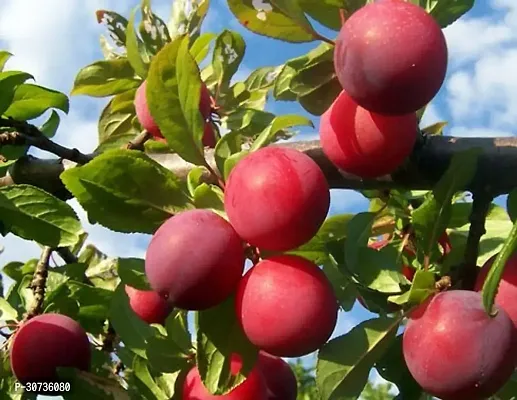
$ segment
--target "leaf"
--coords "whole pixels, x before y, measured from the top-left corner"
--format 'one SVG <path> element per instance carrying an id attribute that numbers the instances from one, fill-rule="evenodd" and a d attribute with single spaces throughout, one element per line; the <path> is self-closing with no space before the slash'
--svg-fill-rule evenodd
<path id="1" fill-rule="evenodd" d="M 440 122 L 438 122 L 433 124 L 426 127 L 421 130 L 424 133 L 428 135 L 443 135 L 443 130 L 448 124 L 448 122 L 444 121 Z"/>
<path id="2" fill-rule="evenodd" d="M 172 11 L 170 20 L 167 25 L 172 38 L 186 34 L 192 38 L 196 38 L 200 32 L 201 26 L 209 10 L 210 0 L 200 0 L 193 2 L 190 0 L 174 0 L 172 7 Z"/>
<path id="3" fill-rule="evenodd" d="M 303 11 L 320 23 L 327 27 L 336 31 L 339 31 L 341 27 L 341 20 L 339 14 L 340 9 L 337 5 L 331 4 L 332 1 L 326 0 L 315 2 L 312 0 L 298 0 L 299 4 Z M 348 0 L 346 1 L 339 1 L 341 7 L 351 3 L 365 3 L 365 0 Z"/>
<path id="4" fill-rule="evenodd" d="M 149 325 L 140 319 L 133 311 L 130 307 L 128 298 L 125 292 L 123 283 L 116 288 L 110 306 L 110 312 L 109 317 L 114 329 L 124 343 L 124 346 L 136 354 L 145 358 L 146 341 L 150 337 L 154 335 L 155 330 Z"/>
<path id="5" fill-rule="evenodd" d="M 60 117 L 58 113 L 55 111 L 53 109 L 50 116 L 40 128 L 40 130 L 44 136 L 49 137 L 47 138 L 52 138 L 56 133 L 60 123 Z"/>
<path id="6" fill-rule="evenodd" d="M 314 126 L 311 120 L 305 117 L 298 115 L 293 114 L 277 116 L 268 127 L 262 132 L 259 135 L 251 147 L 249 151 L 255 151 L 270 144 L 275 141 L 275 137 L 281 130 L 295 126 L 309 126 L 314 127 Z"/>
<path id="7" fill-rule="evenodd" d="M 123 283 L 132 287 L 139 290 L 151 290 L 145 274 L 145 260 L 136 258 L 118 258 L 117 269 L 119 275 L 122 282 Z"/>
<path id="8" fill-rule="evenodd" d="M 212 40 L 214 40 L 217 36 L 213 33 L 208 32 L 201 35 L 195 40 L 190 49 L 190 53 L 195 60 L 198 65 L 205 59 L 208 54 Z M 176 0 L 174 4 L 179 3 Z"/>
<path id="9" fill-rule="evenodd" d="M 150 337 L 147 343 L 146 352 L 147 358 L 155 371 L 171 373 L 185 369 L 188 365 L 188 357 L 176 346 L 174 342 L 166 337 L 160 337 Z"/>
<path id="10" fill-rule="evenodd" d="M 512 229 L 503 246 L 490 268 L 483 286 L 482 292 L 483 296 L 483 302 L 486 312 L 492 315 L 494 311 L 493 312 L 494 301 L 507 261 L 517 248 L 517 222 L 515 222 Z"/>
<path id="11" fill-rule="evenodd" d="M 316 381 L 322 400 L 348 400 L 357 399 L 361 393 L 368 380 L 369 373 L 374 364 L 378 361 L 389 347 L 395 336 L 402 317 L 394 318 L 380 318 L 367 320 L 356 326 L 348 333 L 331 340 L 319 350 L 316 374 Z"/>
<path id="12" fill-rule="evenodd" d="M 147 96 L 150 112 L 172 150 L 185 160 L 197 165 L 203 165 L 205 161 L 201 142 L 203 134 L 203 123 L 199 108 L 201 81 L 197 65 L 188 51 L 188 40 L 181 37 L 179 37 L 172 42 L 166 45 L 152 60 L 147 81 Z"/>
<path id="13" fill-rule="evenodd" d="M 422 303 L 429 296 L 436 292 L 435 285 L 436 282 L 434 273 L 423 270 L 417 270 L 413 278 L 410 290 L 402 295 L 398 296 L 393 296 L 389 298 L 389 301 L 393 303 L 402 305 L 408 303 L 412 305 L 417 305 Z"/>
<path id="14" fill-rule="evenodd" d="M 316 39 L 312 32 L 307 32 L 306 27 L 300 26 L 296 19 L 282 11 L 279 7 L 268 1 L 261 0 L 257 1 L 253 0 L 228 0 L 228 5 L 231 11 L 242 25 L 249 30 L 255 33 L 293 43 L 310 42 Z M 285 0 L 283 3 L 288 4 Z M 295 4 L 293 1 L 289 3 Z"/>
<path id="15" fill-rule="evenodd" d="M 126 30 L 126 41 L 127 59 L 133 70 L 143 79 L 147 77 L 149 66 L 144 61 L 141 52 L 142 45 L 135 31 L 135 16 L 138 6 L 132 9 Z"/>
<path id="16" fill-rule="evenodd" d="M 0 115 L 2 115 L 9 107 L 13 99 L 16 88 L 23 83 L 29 79 L 34 79 L 34 77 L 27 73 L 19 71 L 7 71 L 5 72 L 0 72 Z"/>
<path id="17" fill-rule="evenodd" d="M 474 5 L 474 0 L 427 0 L 426 10 L 432 15 L 442 28 L 444 28 L 451 24 L 471 9 Z"/>
<path id="18" fill-rule="evenodd" d="M 69 169 L 61 174 L 61 178 L 68 190 L 72 193 L 87 212 L 90 219 L 118 232 L 130 232 L 152 233 L 168 218 L 178 212 L 192 207 L 187 192 L 185 183 L 180 181 L 174 174 L 141 152 L 128 150 L 110 150 L 96 157 L 86 165 Z"/>
<path id="19" fill-rule="evenodd" d="M 359 253 L 361 248 L 366 248 L 369 239 L 372 234 L 372 228 L 375 217 L 375 213 L 363 212 L 355 215 L 347 224 L 347 240 L 345 244 L 345 261 L 348 268 L 353 271 L 360 269 L 359 258 Z"/>
<path id="20" fill-rule="evenodd" d="M 151 0 L 142 0 L 141 5 L 141 9 L 142 19 L 139 25 L 139 30 L 143 43 L 147 51 L 154 55 L 167 43 L 171 41 L 171 40 L 167 26 L 162 19 L 152 12 L 151 7 Z"/>
<path id="21" fill-rule="evenodd" d="M 0 320 L 5 322 L 10 321 L 16 321 L 18 317 L 18 313 L 16 309 L 15 309 L 9 304 L 7 300 L 1 297 L 0 298 Z"/>
<path id="22" fill-rule="evenodd" d="M 79 314 L 79 318 L 84 318 L 93 319 L 97 325 L 99 320 L 103 320 L 108 317 L 110 304 L 114 294 L 115 293 L 110 290 L 95 287 L 79 282 L 69 281 L 68 286 L 71 293 L 70 298 L 77 300 L 80 307 Z"/>
<path id="23" fill-rule="evenodd" d="M 4 68 L 6 63 L 13 55 L 13 54 L 7 51 L 0 51 L 0 72 L 2 72 Z"/>
<path id="24" fill-rule="evenodd" d="M 76 76 L 71 95 L 85 95 L 95 97 L 106 97 L 118 94 L 137 87 L 141 85 L 141 80 L 137 79 L 134 71 L 127 59 L 116 59 L 114 60 L 98 61 L 81 69 Z"/>
<path id="25" fill-rule="evenodd" d="M 133 362 L 132 369 L 134 373 L 134 376 L 138 379 L 150 390 L 157 400 L 168 400 L 168 398 L 162 389 L 158 386 L 150 372 L 148 367 L 148 363 L 143 359 L 139 357 L 136 357 Z"/>
<path id="26" fill-rule="evenodd" d="M 117 13 L 112 11 L 102 10 L 96 11 L 97 23 L 105 23 L 110 33 L 110 37 L 112 38 L 116 45 L 120 47 L 124 47 L 126 42 L 126 33 L 125 33 L 128 22 L 126 18 Z"/>
<path id="27" fill-rule="evenodd" d="M 197 208 L 210 209 L 220 214 L 225 212 L 224 205 L 224 194 L 221 189 L 214 185 L 210 185 L 205 183 L 201 183 L 194 191 L 194 203 Z"/>
<path id="28" fill-rule="evenodd" d="M 258 90 L 271 87 L 275 84 L 275 80 L 283 69 L 283 65 L 275 67 L 262 67 L 255 70 L 251 73 L 245 81 L 246 89 L 250 91 Z"/>
<path id="29" fill-rule="evenodd" d="M 429 192 L 423 204 L 412 212 L 412 219 L 419 247 L 425 256 L 432 258 L 437 257 L 438 251 L 437 245 L 439 236 L 443 233 L 447 226 L 451 214 L 452 200 L 455 193 L 463 188 L 472 180 L 477 168 L 477 162 L 480 151 L 477 147 L 457 154 L 453 157 L 447 170 L 435 186 L 432 192 Z"/>
<path id="30" fill-rule="evenodd" d="M 313 91 L 307 94 L 299 96 L 298 100 L 301 106 L 309 113 L 316 116 L 321 116 L 331 105 L 340 93 L 342 91 L 342 87 L 337 79 L 333 79 L 320 86 L 319 86 Z"/>
<path id="31" fill-rule="evenodd" d="M 258 355 L 258 349 L 250 343 L 236 319 L 234 308 L 234 298 L 230 297 L 220 304 L 207 310 L 198 312 L 197 347 L 197 364 L 203 384 L 210 393 L 221 395 L 226 394 L 239 384 L 242 383 L 254 366 Z M 237 376 L 230 376 L 230 358 L 233 353 L 240 355 L 243 362 L 241 370 Z"/>
<path id="32" fill-rule="evenodd" d="M 404 278 L 400 271 L 400 267 L 397 262 L 398 258 L 398 254 L 397 249 L 391 246 L 388 246 L 378 250 L 363 247 L 359 248 L 358 261 L 358 265 L 353 271 L 355 278 L 362 284 L 373 290 L 385 293 L 400 293 L 400 284 L 405 282 Z M 351 240 L 348 237 L 347 243 Z"/>
<path id="33" fill-rule="evenodd" d="M 62 247 L 73 246 L 79 239 L 82 229 L 79 219 L 72 208 L 66 203 L 41 189 L 28 185 L 12 185 L 0 188 L 0 220 L 5 230 L 27 240 L 33 240 L 43 245 L 53 247 Z"/>
<path id="34" fill-rule="evenodd" d="M 246 48 L 246 44 L 242 36 L 237 32 L 225 30 L 216 38 L 213 54 L 212 65 L 215 79 L 216 79 L 219 92 L 225 93 L 229 86 L 231 79 L 237 71 L 245 53 Z"/>
<path id="35" fill-rule="evenodd" d="M 420 400 L 422 393 L 422 389 L 412 376 L 403 357 L 402 342 L 403 334 L 397 336 L 383 355 L 377 362 L 375 366 L 380 375 L 385 379 L 396 384 L 399 391 L 399 397 L 404 400 Z"/>
<path id="36" fill-rule="evenodd" d="M 181 351 L 185 354 L 191 353 L 193 347 L 189 330 L 187 317 L 189 312 L 180 310 L 175 314 L 170 314 L 167 318 L 165 322 L 165 326 L 167 333 L 167 338 L 175 343 L 175 345 L 179 347 Z"/>
<path id="37" fill-rule="evenodd" d="M 60 378 L 70 383 L 71 390 L 67 393 L 61 392 L 55 394 L 63 396 L 67 400 L 99 399 L 120 400 L 130 400 L 130 398 L 125 390 L 113 379 L 100 376 L 90 372 L 80 371 L 74 368 L 67 368 L 59 367 L 57 370 Z"/>
<path id="38" fill-rule="evenodd" d="M 11 104 L 4 114 L 9 117 L 23 121 L 34 119 L 40 116 L 50 108 L 55 108 L 61 110 L 67 114 L 69 110 L 69 101 L 67 96 L 63 93 L 40 86 L 32 84 L 22 84 L 17 87 Z"/>

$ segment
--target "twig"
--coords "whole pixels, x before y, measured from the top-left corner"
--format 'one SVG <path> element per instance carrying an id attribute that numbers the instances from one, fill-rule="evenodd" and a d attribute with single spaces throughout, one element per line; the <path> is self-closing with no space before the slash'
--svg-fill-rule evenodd
<path id="1" fill-rule="evenodd" d="M 13 128 L 16 132 L 8 132 L 12 135 L 14 135 L 14 139 L 18 145 L 24 144 L 30 146 L 36 147 L 40 149 L 54 154 L 61 158 L 69 160 L 81 165 L 91 161 L 92 156 L 81 153 L 77 148 L 69 149 L 54 142 L 47 137 L 35 126 L 24 121 L 19 121 L 9 118 L 0 118 L 0 126 L 3 127 Z"/>
<path id="2" fill-rule="evenodd" d="M 101 349 L 106 352 L 110 353 L 114 351 L 115 343 L 117 336 L 117 335 L 111 323 L 112 322 L 108 322 L 108 326 L 107 331 L 102 343 L 102 347 Z"/>
<path id="3" fill-rule="evenodd" d="M 145 130 L 139 134 L 135 139 L 131 140 L 128 144 L 123 147 L 130 150 L 138 150 L 143 151 L 145 142 L 146 142 L 153 136 L 146 130 Z"/>
<path id="4" fill-rule="evenodd" d="M 340 19 L 342 27 L 345 24 L 346 20 L 345 10 L 343 9 L 339 9 Z"/>
<path id="5" fill-rule="evenodd" d="M 474 288 L 479 270 L 477 263 L 479 252 L 479 244 L 482 236 L 486 233 L 485 224 L 486 218 L 493 200 L 494 196 L 487 192 L 481 190 L 473 193 L 473 199 L 472 208 L 469 220 L 470 224 L 469 232 L 466 245 L 463 265 L 460 272 L 461 276 L 461 285 L 463 289 L 470 290 Z"/>
<path id="6" fill-rule="evenodd" d="M 24 322 L 40 314 L 43 310 L 43 306 L 45 295 L 49 264 L 50 257 L 52 253 L 52 249 L 49 247 L 44 247 L 44 248 L 35 269 L 34 277 L 31 283 L 31 288 L 34 294 L 34 302 L 23 319 Z"/>

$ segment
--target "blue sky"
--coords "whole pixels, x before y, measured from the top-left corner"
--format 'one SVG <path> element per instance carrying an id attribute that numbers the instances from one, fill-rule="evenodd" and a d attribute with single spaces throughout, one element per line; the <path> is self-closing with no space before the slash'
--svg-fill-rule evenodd
<path id="1" fill-rule="evenodd" d="M 424 116 L 423 125 L 445 120 L 450 121 L 445 133 L 460 136 L 510 136 L 517 120 L 517 75 L 514 71 L 517 65 L 517 3 L 513 0 L 478 0 L 475 8 L 459 21 L 445 29 L 449 50 L 449 68 L 446 82 Z M 114 10 L 126 16 L 139 1 L 115 0 L 3 0 L 0 4 L 0 48 L 15 53 L 7 68 L 24 70 L 35 75 L 37 83 L 69 93 L 76 73 L 81 67 L 102 58 L 99 45 L 99 35 L 104 32 L 103 26 L 97 24 L 94 12 L 98 9 Z M 320 43 L 290 44 L 256 35 L 241 28 L 223 1 L 215 0 L 212 6 L 203 30 L 217 32 L 228 28 L 240 32 L 246 40 L 247 52 L 236 78 L 243 79 L 257 67 L 281 64 L 290 58 L 304 54 Z M 73 146 L 87 152 L 96 147 L 97 119 L 107 100 L 82 97 L 72 97 L 70 114 L 64 118 L 56 140 L 65 145 Z M 115 234 L 99 226 L 91 226 L 86 222 L 84 212 L 74 205 L 90 235 L 90 241 L 110 255 L 143 257 L 150 236 Z M 10 236 L 0 239 L 5 251 L 0 256 L 1 265 L 13 260 L 22 261 L 38 256 L 39 250 L 35 244 Z M 367 201 L 354 191 L 332 191 L 331 214 L 365 211 Z M 352 312 L 341 315 L 334 336 L 343 334 L 360 321 L 373 316 L 365 311 L 360 305 L 356 305 Z M 278 114 L 300 113 L 310 117 L 317 128 L 320 119 L 306 113 L 296 102 L 270 102 L 268 109 Z M 152 2 L 155 12 L 167 20 L 173 0 L 156 0 Z M 316 131 L 304 130 L 298 139 L 316 138 Z M 325 36 L 334 37 L 336 33 L 315 24 Z"/>

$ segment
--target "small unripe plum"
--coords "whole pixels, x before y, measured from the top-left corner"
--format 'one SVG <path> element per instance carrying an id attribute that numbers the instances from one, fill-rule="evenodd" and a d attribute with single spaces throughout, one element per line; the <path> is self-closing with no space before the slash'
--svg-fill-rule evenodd
<path id="1" fill-rule="evenodd" d="M 182 212 L 168 219 L 155 233 L 147 250 L 145 262 L 145 271 L 151 288 L 167 300 L 172 306 L 187 310 L 202 310 L 215 306 L 231 295 L 235 290 L 244 270 L 245 255 L 243 242 L 229 223 L 214 212 L 206 209 L 195 209 Z"/>
<path id="2" fill-rule="evenodd" d="M 11 368 L 18 381 L 23 383 L 34 382 L 54 381 L 58 378 L 57 373 L 57 368 L 64 367 L 75 368 L 86 371 L 90 368 L 91 356 L 90 344 L 86 333 L 80 325 L 68 316 L 54 313 L 48 313 L 36 316 L 21 325 L 15 334 L 10 349 L 10 358 Z"/>
<path id="3" fill-rule="evenodd" d="M 154 323 L 163 324 L 167 317 L 171 313 L 172 309 L 169 303 L 156 292 L 151 290 L 139 290 L 125 284 L 125 291 L 129 298 L 129 304 L 133 311 L 144 321 L 150 324 Z"/>
<path id="4" fill-rule="evenodd" d="M 387 116 L 373 113 L 360 106 L 343 90 L 333 103 L 320 119 L 320 140 L 323 151 L 330 161 L 338 168 L 362 178 L 374 178 L 393 173 L 396 169 L 400 167 L 411 153 L 416 141 L 418 129 L 417 117 L 415 113 L 398 116 Z"/>
<path id="5" fill-rule="evenodd" d="M 308 156 L 297 150 L 272 146 L 263 148 L 248 155 L 239 161 L 230 173 L 225 190 L 224 205 L 230 222 L 240 236 L 250 244 L 269 251 L 285 251 L 293 249 L 309 241 L 317 232 L 326 218 L 330 204 L 330 191 L 325 176 L 317 164 Z"/>
<path id="6" fill-rule="evenodd" d="M 505 310 L 512 320 L 515 326 L 517 327 L 517 253 L 515 253 L 507 260 L 494 302 L 503 309 Z M 481 291 L 487 275 L 497 256 L 497 254 L 487 260 L 479 272 L 475 287 L 475 291 Z"/>
<path id="7" fill-rule="evenodd" d="M 267 400 L 297 400 L 297 382 L 295 374 L 288 363 L 281 358 L 274 356 L 260 350 L 257 365 L 264 378 L 268 389 L 268 393 Z"/>
<path id="8" fill-rule="evenodd" d="M 244 332 L 251 342 L 264 351 L 279 357 L 298 357 L 316 351 L 329 339 L 337 323 L 338 303 L 330 283 L 322 270 L 313 263 L 301 257 L 292 255 L 277 255 L 261 261 L 249 270 L 239 284 L 236 296 L 236 314 Z"/>
<path id="9" fill-rule="evenodd" d="M 380 114 L 401 115 L 417 111 L 431 101 L 441 88 L 446 74 L 448 60 L 448 52 L 445 37 L 439 25 L 423 8 L 402 0 L 382 0 L 366 5 L 351 15 L 342 27 L 337 39 L 334 54 L 334 64 L 337 76 L 343 88 L 361 107 Z"/>
<path id="10" fill-rule="evenodd" d="M 503 309 L 499 309 L 495 317 L 490 317 L 484 309 L 481 294 L 473 291 L 453 290 L 435 295 L 427 300 L 410 314 L 403 338 L 403 354 L 410 372 L 414 378 L 426 392 L 443 400 L 456 400 L 461 399 L 478 400 L 485 399 L 493 395 L 508 381 L 517 363 L 517 331 L 508 315 Z"/>
<path id="11" fill-rule="evenodd" d="M 204 123 L 204 136 L 203 134 L 202 142 L 203 146 L 211 148 L 215 148 L 216 144 L 216 140 L 215 131 L 211 121 L 209 121 Z"/>
<path id="12" fill-rule="evenodd" d="M 134 104 L 137 118 L 143 129 L 147 130 L 150 134 L 156 138 L 164 138 L 159 128 L 151 114 L 149 108 L 146 94 L 147 80 L 144 80 L 137 90 L 135 95 Z M 211 116 L 211 96 L 205 84 L 203 82 L 201 89 L 201 94 L 199 108 L 204 121 L 205 121 Z"/>
<path id="13" fill-rule="evenodd" d="M 184 382 L 182 400 L 269 400 L 267 396 L 267 390 L 264 378 L 256 366 L 251 371 L 244 381 L 230 392 L 224 395 L 213 395 L 207 390 L 202 381 L 197 366 L 189 371 Z M 230 370 L 233 375 L 238 374 L 242 366 L 242 359 L 236 354 L 231 357 Z"/>

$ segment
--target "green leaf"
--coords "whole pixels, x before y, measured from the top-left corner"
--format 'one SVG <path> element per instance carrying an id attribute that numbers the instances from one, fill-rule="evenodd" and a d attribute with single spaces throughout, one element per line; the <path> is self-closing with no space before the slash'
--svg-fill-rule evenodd
<path id="1" fill-rule="evenodd" d="M 144 45 L 147 51 L 154 55 L 160 50 L 162 49 L 165 44 L 171 41 L 168 29 L 166 24 L 162 19 L 152 12 L 151 7 L 151 0 L 142 0 L 141 5 L 141 11 L 142 19 L 139 25 L 139 31 Z"/>
<path id="2" fill-rule="evenodd" d="M 137 87 L 141 85 L 141 80 L 137 79 L 135 72 L 127 59 L 117 59 L 115 60 L 98 61 L 81 69 L 76 76 L 71 95 L 85 95 L 95 97 L 106 97 L 118 94 Z"/>
<path id="3" fill-rule="evenodd" d="M 44 136 L 49 137 L 47 138 L 52 138 L 56 133 L 60 123 L 60 117 L 58 113 L 55 111 L 53 109 L 50 116 L 40 128 L 40 130 Z"/>
<path id="4" fill-rule="evenodd" d="M 139 380 L 150 390 L 156 400 L 168 400 L 168 398 L 164 392 L 159 386 L 151 374 L 147 361 L 139 357 L 136 357 L 133 362 L 132 369 L 135 377 Z"/>
<path id="5" fill-rule="evenodd" d="M 224 207 L 224 194 L 222 190 L 218 187 L 214 185 L 210 185 L 205 183 L 201 183 L 194 191 L 194 203 L 197 208 L 210 209 L 221 214 L 225 212 Z"/>
<path id="6" fill-rule="evenodd" d="M 216 145 L 214 155 L 215 160 L 219 171 L 224 171 L 225 161 L 233 154 L 241 152 L 242 148 L 242 138 L 238 131 L 232 131 L 222 136 Z"/>
<path id="7" fill-rule="evenodd" d="M 111 400 L 130 400 L 130 397 L 117 381 L 113 379 L 97 375 L 91 372 L 81 371 L 74 368 L 60 368 L 58 370 L 58 374 L 60 378 L 70 383 L 71 390 L 65 393 L 61 392 L 55 394 L 62 396 L 67 400 L 84 400 L 88 399 Z"/>
<path id="8" fill-rule="evenodd" d="M 420 251 L 419 252 L 432 259 L 438 256 L 438 239 L 445 230 L 451 215 L 452 200 L 455 194 L 464 187 L 472 180 L 477 168 L 477 162 L 480 151 L 477 147 L 457 154 L 453 157 L 447 170 L 435 186 L 432 192 L 429 192 L 423 204 L 412 213 L 412 219 Z"/>
<path id="9" fill-rule="evenodd" d="M 229 86 L 231 79 L 238 70 L 244 56 L 246 48 L 246 44 L 242 36 L 237 32 L 225 30 L 217 37 L 214 47 L 212 65 L 219 92 L 225 93 Z"/>
<path id="10" fill-rule="evenodd" d="M 207 32 L 201 35 L 195 40 L 190 49 L 191 54 L 194 58 L 197 64 L 201 64 L 208 54 L 210 49 L 211 42 L 217 37 L 214 33 Z M 178 3 L 176 1 L 174 4 Z"/>
<path id="11" fill-rule="evenodd" d="M 346 312 L 351 310 L 355 302 L 357 296 L 357 292 L 355 286 L 349 278 L 339 270 L 337 262 L 330 256 L 331 259 L 323 265 L 323 271 L 329 280 L 332 286 L 341 308 Z"/>
<path id="12" fill-rule="evenodd" d="M 314 127 L 314 126 L 311 120 L 305 117 L 298 115 L 293 114 L 277 116 L 268 127 L 262 132 L 259 135 L 251 147 L 249 151 L 255 151 L 270 144 L 275 141 L 275 138 L 279 131 L 295 126 L 309 126 Z"/>
<path id="13" fill-rule="evenodd" d="M 309 113 L 316 116 L 320 116 L 327 110 L 342 91 L 342 87 L 337 79 L 332 79 L 321 86 L 317 86 L 315 90 L 304 95 L 299 96 L 298 100 L 301 106 Z"/>
<path id="14" fill-rule="evenodd" d="M 398 335 L 383 355 L 377 362 L 375 366 L 380 375 L 385 379 L 397 385 L 400 399 L 407 400 L 420 400 L 422 393 L 422 389 L 412 376 L 403 357 L 402 342 L 403 335 Z"/>
<path id="15" fill-rule="evenodd" d="M 179 36 L 186 34 L 192 38 L 196 38 L 200 32 L 201 26 L 209 10 L 210 0 L 200 0 L 193 2 L 190 0 L 175 0 L 172 5 L 172 10 L 171 17 L 167 25 L 170 33 L 173 39 Z"/>
<path id="16" fill-rule="evenodd" d="M 386 246 L 380 250 L 376 250 L 369 248 L 360 247 L 358 255 L 358 264 L 353 271 L 355 278 L 362 284 L 371 289 L 384 293 L 400 293 L 400 284 L 404 283 L 405 279 L 400 271 L 400 267 L 398 263 L 398 250 L 392 246 Z M 346 244 L 350 241 L 349 237 Z"/>
<path id="17" fill-rule="evenodd" d="M 114 329 L 124 343 L 125 347 L 140 356 L 145 358 L 146 341 L 152 336 L 154 336 L 155 330 L 149 325 L 140 319 L 133 311 L 130 307 L 128 298 L 125 292 L 124 285 L 120 284 L 114 292 L 110 307 L 109 319 L 112 324 Z"/>
<path id="18" fill-rule="evenodd" d="M 72 246 L 79 241 L 79 237 L 82 232 L 81 224 L 73 209 L 66 203 L 41 189 L 27 185 L 12 185 L 0 188 L 0 220 L 4 229 L 22 238 L 35 241 L 43 245 L 54 247 L 63 247 Z"/>
<path id="19" fill-rule="evenodd" d="M 443 135 L 443 130 L 448 124 L 448 122 L 444 121 L 440 122 L 438 122 L 433 124 L 426 127 L 421 130 L 424 134 L 431 135 Z"/>
<path id="20" fill-rule="evenodd" d="M 179 310 L 175 315 L 171 313 L 167 318 L 165 322 L 165 326 L 167 333 L 168 339 L 173 341 L 180 349 L 184 354 L 189 354 L 192 350 L 193 344 L 192 346 L 191 336 L 189 330 L 187 317 L 189 312 Z"/>
<path id="21" fill-rule="evenodd" d="M 69 111 L 69 101 L 67 96 L 63 93 L 33 84 L 22 84 L 17 87 L 11 104 L 4 114 L 15 119 L 24 121 L 33 119 L 38 117 L 51 108 L 59 109 L 66 113 Z"/>
<path id="22" fill-rule="evenodd" d="M 182 370 L 188 367 L 188 357 L 177 347 L 173 341 L 166 337 L 150 337 L 147 342 L 146 351 L 147 358 L 154 369 L 160 372 L 165 372 L 170 373 Z"/>
<path id="23" fill-rule="evenodd" d="M 149 69 L 149 65 L 145 63 L 142 57 L 140 49 L 143 47 L 135 31 L 135 15 L 138 8 L 139 7 L 135 7 L 131 12 L 126 31 L 126 39 L 127 59 L 132 68 L 142 79 L 146 79 Z"/>
<path id="24" fill-rule="evenodd" d="M 275 83 L 275 80 L 282 70 L 283 69 L 283 65 L 275 67 L 262 67 L 255 70 L 251 73 L 245 81 L 246 89 L 250 91 L 258 90 L 272 87 Z"/>
<path id="25" fill-rule="evenodd" d="M 135 232 L 148 233 L 152 234 L 166 219 L 178 212 L 192 207 L 185 184 L 171 172 L 144 154 L 138 151 L 122 150 L 110 150 L 98 156 L 86 165 L 69 169 L 61 174 L 61 178 L 65 185 L 88 213 L 89 218 L 115 231 L 128 233 Z"/>
<path id="26" fill-rule="evenodd" d="M 249 154 L 249 150 L 244 150 L 242 151 L 231 155 L 224 161 L 223 174 L 225 181 L 229 176 L 232 170 L 237 164 L 239 161 Z"/>
<path id="27" fill-rule="evenodd" d="M 402 295 L 398 296 L 393 296 L 389 298 L 389 301 L 393 303 L 402 305 L 408 303 L 412 305 L 417 305 L 422 303 L 429 296 L 436 292 L 435 285 L 436 282 L 434 273 L 423 270 L 417 270 L 414 276 L 410 290 Z"/>
<path id="28" fill-rule="evenodd" d="M 239 384 L 242 383 L 254 366 L 258 355 L 258 349 L 250 343 L 236 319 L 233 296 L 219 305 L 204 311 L 198 312 L 197 349 L 197 364 L 202 381 L 210 393 L 221 395 L 226 394 Z M 230 375 L 230 356 L 235 353 L 242 357 L 243 363 L 241 370 L 237 376 Z"/>
<path id="29" fill-rule="evenodd" d="M 136 258 L 118 258 L 117 269 L 120 278 L 123 283 L 132 287 L 139 290 L 151 290 L 145 274 L 145 260 Z"/>
<path id="30" fill-rule="evenodd" d="M 311 31 L 307 32 L 306 27 L 300 25 L 296 20 L 296 15 L 294 18 L 284 12 L 277 6 L 273 4 L 274 2 L 260 2 L 258 3 L 253 0 L 228 0 L 228 5 L 231 11 L 242 25 L 249 30 L 255 33 L 293 43 L 310 42 L 316 39 Z M 280 3 L 288 4 L 287 0 Z M 295 4 L 292 0 L 290 3 Z"/>
<path id="31" fill-rule="evenodd" d="M 513 189 L 509 194 L 507 198 L 507 211 L 513 223 L 517 220 L 517 189 Z"/>
<path id="32" fill-rule="evenodd" d="M 375 217 L 375 213 L 367 212 L 363 212 L 354 215 L 347 225 L 347 240 L 345 244 L 345 260 L 347 267 L 354 271 L 357 270 L 361 267 L 359 263 L 359 253 L 361 248 L 366 248 L 369 239 L 372 234 L 372 228 Z"/>
<path id="33" fill-rule="evenodd" d="M 0 72 L 0 115 L 2 115 L 9 107 L 14 97 L 14 94 L 17 87 L 22 84 L 29 79 L 34 79 L 34 77 L 27 73 L 19 71 L 8 71 L 4 72 Z"/>
<path id="34" fill-rule="evenodd" d="M 331 0 L 323 0 L 315 3 L 313 0 L 298 0 L 299 3 L 303 11 L 320 23 L 325 26 L 336 31 L 339 31 L 341 27 L 341 21 L 339 13 L 340 7 L 331 3 L 336 3 Z M 344 8 L 353 3 L 362 3 L 363 6 L 366 0 L 347 0 L 345 1 L 341 0 L 337 3 Z"/>
<path id="35" fill-rule="evenodd" d="M 7 300 L 2 297 L 0 297 L 0 320 L 5 322 L 10 321 L 16 321 L 18 317 L 18 313 L 17 310 L 10 305 Z"/>
<path id="36" fill-rule="evenodd" d="M 0 72 L 2 72 L 4 68 L 6 63 L 13 55 L 13 54 L 7 51 L 0 51 Z"/>
<path id="37" fill-rule="evenodd" d="M 370 370 L 386 351 L 394 339 L 402 317 L 396 318 L 380 318 L 367 320 L 356 326 L 348 333 L 331 340 L 319 350 L 316 377 L 316 381 L 322 400 L 354 400 L 358 398 L 367 382 Z"/>
<path id="38" fill-rule="evenodd" d="M 118 47 L 124 47 L 126 43 L 126 30 L 128 23 L 127 19 L 117 13 L 112 11 L 102 10 L 96 11 L 97 23 L 104 23 L 107 27 L 110 33 L 110 36 Z"/>
<path id="39" fill-rule="evenodd" d="M 494 301 L 507 261 L 517 248 L 517 222 L 515 222 L 512 229 L 503 246 L 492 265 L 488 273 L 482 289 L 483 298 L 483 302 L 485 309 L 489 314 L 493 314 Z"/>
<path id="40" fill-rule="evenodd" d="M 80 306 L 79 317 L 93 319 L 98 324 L 98 320 L 103 320 L 108 317 L 110 304 L 114 293 L 110 290 L 95 287 L 79 282 L 70 281 L 68 284 L 71 294 L 70 298 L 77 300 Z"/>
<path id="41" fill-rule="evenodd" d="M 426 0 L 426 10 L 432 15 L 442 28 L 444 28 L 454 22 L 471 9 L 474 5 L 474 0 Z"/>
<path id="42" fill-rule="evenodd" d="M 179 37 L 172 42 L 166 45 L 152 60 L 147 81 L 147 98 L 151 114 L 171 148 L 183 159 L 197 165 L 202 165 L 205 161 L 201 142 L 203 134 L 203 123 L 199 107 L 201 84 L 198 67 L 188 50 L 188 38 Z"/>

